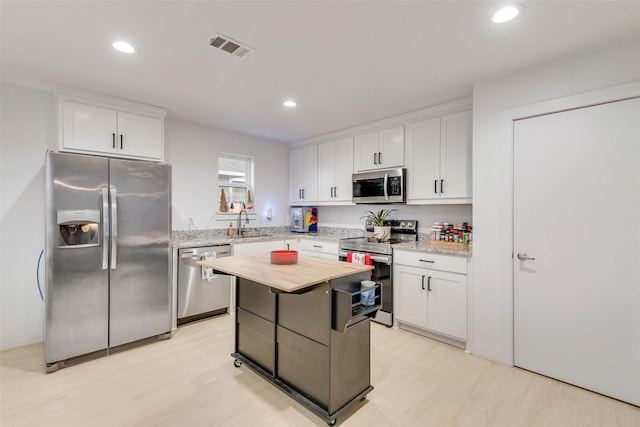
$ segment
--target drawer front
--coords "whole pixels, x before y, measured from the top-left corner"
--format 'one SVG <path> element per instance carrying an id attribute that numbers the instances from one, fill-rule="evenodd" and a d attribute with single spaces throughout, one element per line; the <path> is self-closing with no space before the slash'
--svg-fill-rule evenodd
<path id="1" fill-rule="evenodd" d="M 275 327 L 273 323 L 240 308 L 237 311 L 237 347 L 236 351 L 248 358 L 261 367 L 270 373 L 274 372 L 275 344 Z"/>
<path id="2" fill-rule="evenodd" d="M 329 345 L 329 334 L 331 327 L 331 288 L 329 284 L 315 286 L 311 291 L 300 294 L 291 294 L 283 293 L 279 294 L 278 313 L 278 324 L 298 333 L 321 343 L 325 345 Z"/>
<path id="3" fill-rule="evenodd" d="M 301 239 L 299 245 L 299 250 L 301 251 L 314 252 L 337 255 L 338 253 L 338 244 L 336 243 L 314 240 L 307 240 Z"/>
<path id="4" fill-rule="evenodd" d="M 445 271 L 467 275 L 467 259 L 463 257 L 450 256 L 437 254 L 433 254 L 425 252 L 416 252 L 410 251 L 394 250 L 393 260 L 394 264 L 405 265 L 409 266 L 436 270 Z"/>
<path id="5" fill-rule="evenodd" d="M 278 378 L 284 381 L 326 408 L 328 407 L 329 399 L 330 358 L 329 347 L 323 345 L 280 326 L 277 326 L 278 359 L 277 364 L 278 368 L 277 373 Z"/>
<path id="6" fill-rule="evenodd" d="M 268 287 L 243 278 L 237 278 L 238 287 L 237 300 L 237 306 L 272 322 L 275 322 L 275 295 L 269 292 L 270 288 Z"/>

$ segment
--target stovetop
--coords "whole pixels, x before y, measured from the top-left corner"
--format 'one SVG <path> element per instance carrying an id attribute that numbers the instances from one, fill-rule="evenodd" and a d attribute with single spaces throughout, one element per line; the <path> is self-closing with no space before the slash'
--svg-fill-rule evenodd
<path id="1" fill-rule="evenodd" d="M 417 221 L 413 220 L 390 220 L 385 222 L 385 225 L 391 226 L 391 231 L 389 239 L 381 242 L 371 236 L 373 235 L 373 225 L 369 223 L 366 224 L 365 229 L 370 232 L 369 236 L 341 239 L 339 242 L 339 251 L 344 252 L 351 252 L 349 251 L 379 254 L 392 255 L 392 245 L 398 243 L 413 241 L 417 241 Z"/>

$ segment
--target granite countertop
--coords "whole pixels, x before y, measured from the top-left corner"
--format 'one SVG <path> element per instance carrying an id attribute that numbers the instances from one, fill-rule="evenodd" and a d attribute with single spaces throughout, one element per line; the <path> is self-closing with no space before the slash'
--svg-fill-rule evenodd
<path id="1" fill-rule="evenodd" d="M 299 256 L 296 264 L 283 265 L 271 264 L 270 254 L 266 253 L 251 254 L 197 261 L 197 264 L 219 271 L 250 280 L 260 284 L 286 292 L 295 292 L 329 280 L 371 270 L 373 267 L 368 265 L 349 263 L 312 257 Z"/>
<path id="2" fill-rule="evenodd" d="M 296 233 L 292 232 L 286 227 L 274 227 L 272 228 L 258 228 L 248 229 L 244 237 L 228 237 L 226 234 L 226 229 L 179 231 L 174 231 L 172 237 L 172 243 L 173 247 L 178 248 L 232 244 L 237 244 L 290 239 L 296 239 L 300 238 L 337 243 L 341 239 L 348 237 L 364 236 L 364 230 L 356 229 L 321 228 L 318 233 Z"/>
<path id="3" fill-rule="evenodd" d="M 454 248 L 430 245 L 428 241 L 419 241 L 415 242 L 410 242 L 397 244 L 393 245 L 394 251 L 395 249 L 419 252 L 424 252 L 438 254 L 459 256 L 468 257 L 472 257 L 472 245 L 470 244 L 463 248 Z"/>
<path id="4" fill-rule="evenodd" d="M 290 231 L 288 227 L 269 227 L 265 228 L 247 228 L 246 237 L 227 237 L 226 229 L 179 231 L 173 231 L 172 244 L 174 248 L 178 248 L 248 243 L 302 238 L 335 243 L 344 238 L 357 237 L 362 237 L 367 234 L 364 229 L 346 228 L 320 227 L 318 233 L 295 233 Z M 472 244 L 462 248 L 453 248 L 428 245 L 427 235 L 419 233 L 419 240 L 415 242 L 400 243 L 392 245 L 394 249 L 467 257 L 472 257 Z"/>

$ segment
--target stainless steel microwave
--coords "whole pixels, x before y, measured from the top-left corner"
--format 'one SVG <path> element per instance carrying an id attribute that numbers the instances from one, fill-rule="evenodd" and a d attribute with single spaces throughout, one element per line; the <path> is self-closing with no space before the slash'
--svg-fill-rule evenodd
<path id="1" fill-rule="evenodd" d="M 405 194 L 406 172 L 406 168 L 395 168 L 393 169 L 383 169 L 372 171 L 357 173 L 352 174 L 353 189 L 352 201 L 357 204 L 403 203 L 405 203 Z"/>

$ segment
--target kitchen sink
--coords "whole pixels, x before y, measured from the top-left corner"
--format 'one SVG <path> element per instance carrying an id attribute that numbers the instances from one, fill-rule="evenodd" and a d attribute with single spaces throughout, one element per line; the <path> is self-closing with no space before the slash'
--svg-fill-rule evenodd
<path id="1" fill-rule="evenodd" d="M 271 234 L 257 233 L 246 233 L 242 235 L 235 235 L 234 234 L 233 239 L 246 239 L 251 238 L 270 237 L 275 237 Z"/>

